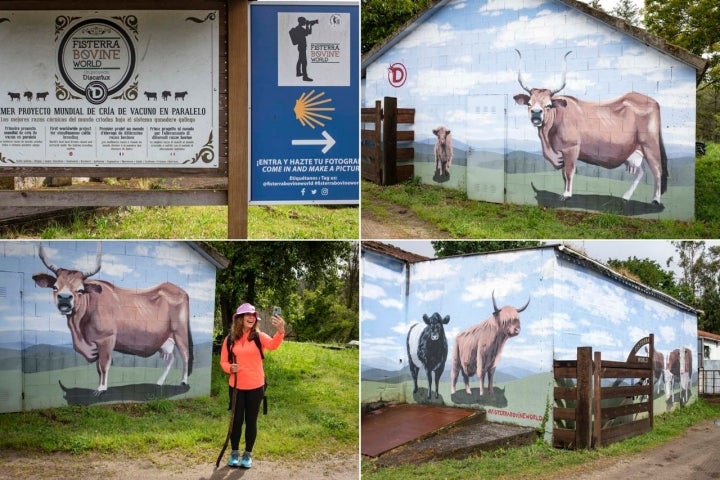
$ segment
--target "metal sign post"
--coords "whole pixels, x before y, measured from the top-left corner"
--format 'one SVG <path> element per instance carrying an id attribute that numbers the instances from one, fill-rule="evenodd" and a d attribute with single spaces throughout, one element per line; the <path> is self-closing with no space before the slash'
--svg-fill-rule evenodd
<path id="1" fill-rule="evenodd" d="M 321 1 L 267 2 L 259 1 L 250 4 L 249 78 L 250 104 L 249 204 L 311 203 L 324 204 L 359 204 L 359 131 L 359 1 Z"/>

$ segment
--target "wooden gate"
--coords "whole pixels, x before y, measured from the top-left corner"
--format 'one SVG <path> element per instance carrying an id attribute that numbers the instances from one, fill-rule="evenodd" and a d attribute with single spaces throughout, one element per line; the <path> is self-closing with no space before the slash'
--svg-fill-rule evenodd
<path id="1" fill-rule="evenodd" d="M 397 108 L 397 99 L 393 97 L 384 97 L 384 109 L 381 101 L 377 100 L 374 107 L 361 109 L 361 122 L 362 126 L 361 135 L 361 166 L 362 178 L 372 181 L 380 185 L 392 185 L 412 178 L 414 171 L 412 161 L 414 157 L 414 147 L 410 146 L 414 139 L 414 130 L 399 129 L 397 125 L 410 125 L 414 124 L 415 109 L 405 108 Z"/>
<path id="2" fill-rule="evenodd" d="M 553 418 L 554 422 L 553 445 L 560 448 L 585 449 L 603 446 L 650 431 L 653 427 L 653 373 L 654 335 L 650 334 L 636 343 L 626 362 L 602 360 L 601 352 L 592 353 L 592 347 L 577 347 L 577 360 L 555 360 L 553 366 L 555 382 Z M 647 345 L 648 356 L 638 356 L 638 350 Z"/>

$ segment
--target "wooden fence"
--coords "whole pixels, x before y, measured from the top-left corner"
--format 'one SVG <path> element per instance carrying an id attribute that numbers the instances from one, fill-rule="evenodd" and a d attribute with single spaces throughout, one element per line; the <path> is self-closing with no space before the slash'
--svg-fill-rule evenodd
<path id="1" fill-rule="evenodd" d="M 405 108 L 397 108 L 397 99 L 393 97 L 385 97 L 383 101 L 377 100 L 374 107 L 361 109 L 361 122 L 362 126 L 361 135 L 361 166 L 362 178 L 372 181 L 380 185 L 392 185 L 412 178 L 414 171 L 412 160 L 414 156 L 414 147 L 409 145 L 415 139 L 413 130 L 398 129 L 398 125 L 414 125 L 415 109 Z M 404 161 L 410 163 L 400 163 Z"/>
<path id="2" fill-rule="evenodd" d="M 637 342 L 626 362 L 602 360 L 600 351 L 593 355 L 591 347 L 577 347 L 577 360 L 555 360 L 553 367 L 556 384 L 554 391 L 555 406 L 553 410 L 553 445 L 560 448 L 581 449 L 593 448 L 606 445 L 650 431 L 653 427 L 653 370 L 654 338 L 652 334 Z M 637 353 L 642 346 L 647 346 L 649 355 L 640 357 Z"/>

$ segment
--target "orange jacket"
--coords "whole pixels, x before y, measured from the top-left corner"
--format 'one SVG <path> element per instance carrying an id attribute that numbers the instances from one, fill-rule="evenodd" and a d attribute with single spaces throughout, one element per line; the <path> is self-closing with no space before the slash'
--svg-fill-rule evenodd
<path id="1" fill-rule="evenodd" d="M 235 362 L 238 366 L 236 388 L 242 390 L 251 390 L 261 387 L 265 384 L 265 380 L 262 357 L 258 348 L 254 341 L 248 340 L 248 335 L 246 334 L 233 342 L 233 351 L 235 358 Z M 263 350 L 274 350 L 278 348 L 284 339 L 284 333 L 276 332 L 273 338 L 263 332 L 258 332 Z M 220 365 L 224 372 L 229 374 L 228 384 L 232 387 L 234 382 L 233 375 L 230 370 L 230 364 L 227 345 L 228 338 L 226 336 L 222 346 L 220 358 Z"/>

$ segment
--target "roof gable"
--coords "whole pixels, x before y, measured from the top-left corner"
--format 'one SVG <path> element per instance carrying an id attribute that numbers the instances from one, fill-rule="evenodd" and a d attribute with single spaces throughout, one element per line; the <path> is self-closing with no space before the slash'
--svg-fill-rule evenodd
<path id="1" fill-rule="evenodd" d="M 709 64 L 706 60 L 678 46 L 671 44 L 665 40 L 629 23 L 623 19 L 611 15 L 603 11 L 592 8 L 588 4 L 575 0 L 550 0 L 563 4 L 607 25 L 613 29 L 631 37 L 642 43 L 674 58 L 694 68 L 696 72 L 696 83 L 699 83 Z M 362 77 L 364 77 L 366 68 L 384 53 L 388 51 L 401 40 L 410 34 L 419 26 L 449 4 L 452 0 L 438 0 L 433 2 L 424 10 L 415 15 L 381 43 L 377 45 L 362 57 Z"/>

